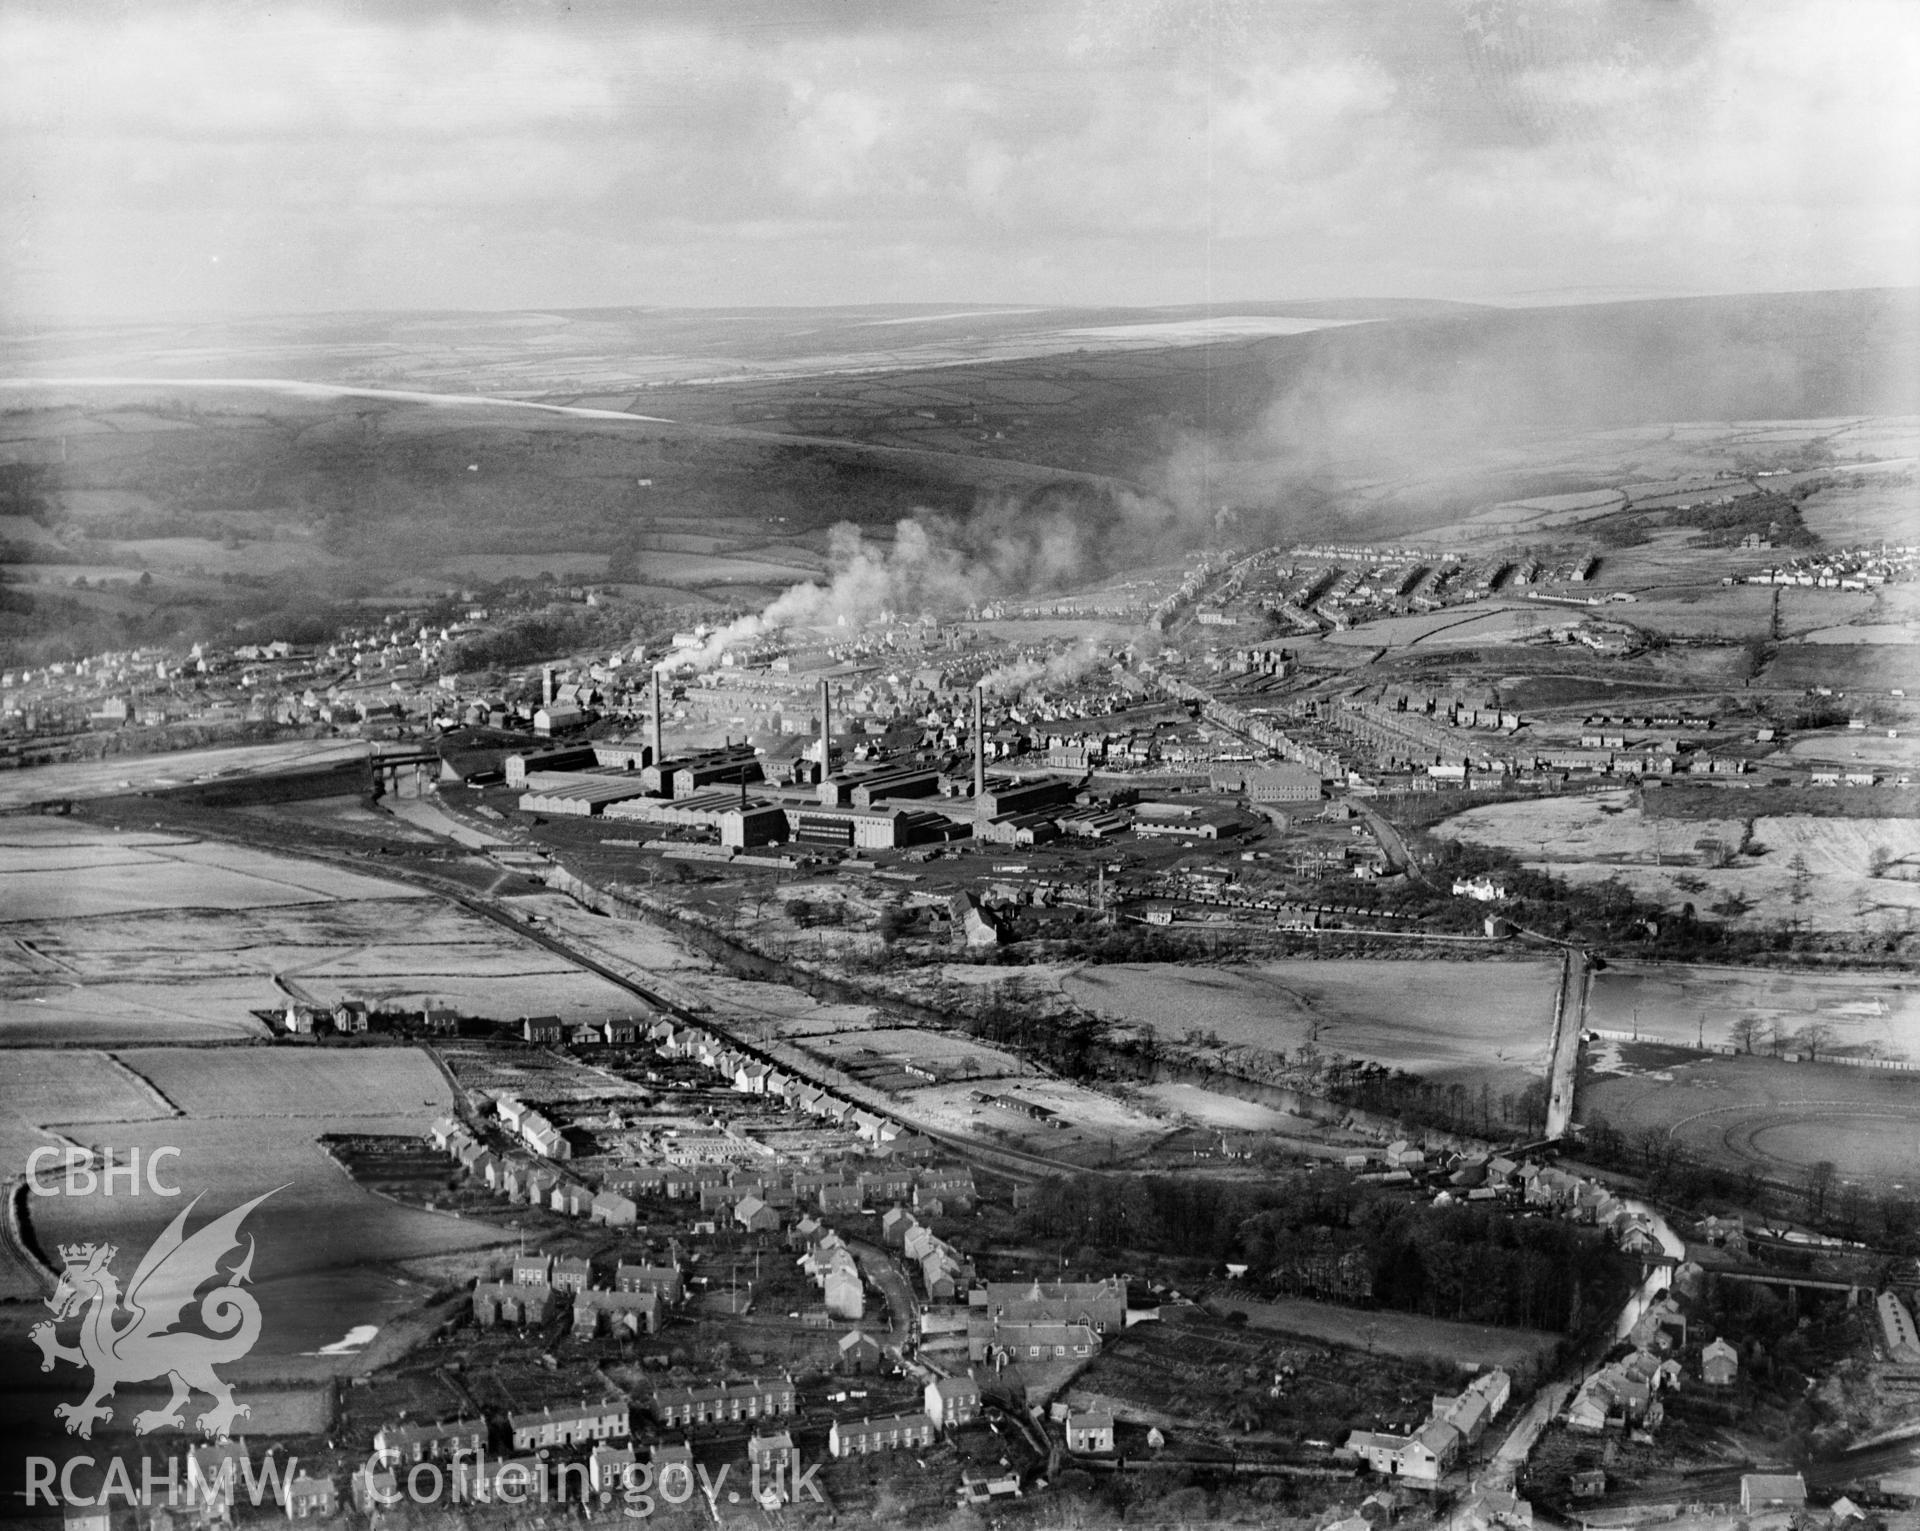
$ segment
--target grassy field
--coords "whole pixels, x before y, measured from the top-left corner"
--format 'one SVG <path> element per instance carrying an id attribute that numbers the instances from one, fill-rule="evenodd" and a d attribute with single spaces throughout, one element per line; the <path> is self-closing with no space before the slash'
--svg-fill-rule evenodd
<path id="1" fill-rule="evenodd" d="M 1182 1041 L 1194 1032 L 1211 1033 L 1227 1044 L 1297 1052 L 1311 1037 L 1321 1052 L 1394 1065 L 1437 1079 L 1489 1077 L 1498 1089 L 1514 1089 L 1544 1070 L 1559 966 L 1547 960 L 1503 962 L 1366 960 L 1334 962 L 1276 961 L 1224 968 L 1118 964 L 1080 969 L 1062 979 L 1063 990 L 1082 1006 L 1126 1024 L 1151 1027 L 1168 1038 Z"/>
<path id="2" fill-rule="evenodd" d="M 1822 1160 L 1834 1165 L 1839 1179 L 1881 1189 L 1906 1189 L 1920 1184 L 1920 1105 L 1911 1076 L 1891 1072 L 1741 1056 L 1678 1062 L 1653 1072 L 1605 1073 L 1583 1084 L 1577 1119 L 1588 1123 L 1601 1118 L 1632 1140 L 1649 1133 L 1666 1137 L 1697 1158 L 1733 1169 L 1754 1169 L 1793 1182 Z"/>
<path id="3" fill-rule="evenodd" d="M 199 1118 L 230 1117 L 335 1118 L 350 1115 L 402 1115 L 425 1112 L 425 1121 L 445 1112 L 452 1104 L 443 1074 L 416 1049 L 380 1048 L 363 1050 L 206 1052 L 180 1049 L 132 1049 L 116 1056 L 185 1114 Z"/>
<path id="4" fill-rule="evenodd" d="M 0 772 L 0 808 L 12 808 L 52 799 L 119 795 L 130 790 L 186 783 L 215 772 L 250 775 L 277 769 L 314 769 L 365 756 L 367 746 L 359 740 L 296 740 L 282 743 L 119 757 Z M 30 820 L 8 820 L 0 846 L 30 836 L 59 839 L 69 827 L 51 820 L 30 828 Z"/>
<path id="5" fill-rule="evenodd" d="M 1285 1333 L 1364 1352 L 1374 1351 L 1399 1358 L 1444 1360 L 1514 1370 L 1531 1369 L 1559 1343 L 1560 1335 L 1462 1323 L 1386 1311 L 1350 1309 L 1301 1298 L 1265 1302 L 1234 1297 L 1219 1300 L 1222 1310 L 1246 1312 L 1248 1329 Z"/>
<path id="6" fill-rule="evenodd" d="M 167 1172 L 188 1199 L 204 1193 L 203 1217 L 267 1191 L 275 1193 L 247 1221 L 258 1243 L 254 1274 L 264 1317 L 262 1340 L 247 1365 L 275 1376 L 348 1364 L 346 1357 L 299 1361 L 359 1325 L 385 1323 L 418 1300 L 414 1288 L 391 1268 L 399 1261 L 491 1246 L 503 1236 L 485 1225 L 399 1207 L 356 1186 L 317 1142 L 322 1135 L 343 1133 L 416 1135 L 452 1104 L 445 1078 L 417 1051 L 386 1048 L 361 1052 L 270 1049 L 159 1049 L 130 1053 L 127 1061 L 186 1113 L 168 1117 L 139 1089 L 66 1134 L 86 1146 L 180 1150 Z M 154 1197 L 35 1197 L 30 1213 L 34 1235 L 42 1250 L 81 1240 L 112 1240 L 130 1254 L 144 1249 L 186 1201 Z M 88 1081 L 84 1054 L 47 1055 L 56 1090 L 70 1058 L 80 1083 Z"/>
<path id="7" fill-rule="evenodd" d="M 1645 1039 L 1682 1045 L 1730 1043 L 1735 1024 L 1751 1020 L 1762 1026 L 1760 1048 L 1775 1030 L 1791 1037 L 1816 1023 L 1832 1033 L 1821 1050 L 1843 1056 L 1878 1057 L 1920 1063 L 1920 981 L 1895 974 L 1804 973 L 1640 964 L 1622 961 L 1594 974 L 1589 992 L 1587 1024 L 1598 1029 L 1636 1032 Z"/>
<path id="8" fill-rule="evenodd" d="M 1920 908 L 1920 819 L 1799 815 L 1734 817 L 1748 800 L 1740 791 L 1716 792 L 1708 802 L 1728 817 L 1682 819 L 1644 812 L 1631 788 L 1609 793 L 1500 804 L 1469 810 L 1435 827 L 1437 835 L 1505 849 L 1540 869 L 1578 885 L 1616 877 L 1640 895 L 1675 908 L 1684 901 L 1742 928 L 1771 928 L 1792 921 L 1826 930 L 1906 930 Z M 1726 865 L 1714 865 L 1699 845 L 1714 840 L 1731 855 Z M 1806 887 L 1796 898 L 1795 858 L 1806 865 Z"/>

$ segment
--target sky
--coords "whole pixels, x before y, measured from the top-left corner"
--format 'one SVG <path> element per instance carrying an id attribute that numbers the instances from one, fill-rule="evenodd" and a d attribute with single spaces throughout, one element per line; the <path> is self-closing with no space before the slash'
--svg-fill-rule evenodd
<path id="1" fill-rule="evenodd" d="M 162 317 L 318 311 L 868 303 L 1161 305 L 1352 297 L 1424 297 L 1523 305 L 1693 293 L 1914 284 L 1920 267 L 1920 2 L 1893 0 L 612 0 L 329 0 L 202 5 L 176 0 L 0 0 L 0 320 Z"/>

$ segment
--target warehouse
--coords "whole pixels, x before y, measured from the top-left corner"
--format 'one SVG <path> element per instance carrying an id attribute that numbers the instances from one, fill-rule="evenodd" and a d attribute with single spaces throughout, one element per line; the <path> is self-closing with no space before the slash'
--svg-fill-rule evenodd
<path id="1" fill-rule="evenodd" d="M 520 797 L 518 805 L 522 812 L 553 815 L 601 816 L 609 806 L 644 796 L 645 787 L 630 774 L 604 775 L 546 772 L 537 774 L 527 782 L 529 789 Z"/>
<path id="2" fill-rule="evenodd" d="M 1323 780 L 1319 770 L 1300 764 L 1282 763 L 1257 767 L 1248 767 L 1245 771 L 1244 791 L 1253 803 L 1316 801 L 1323 796 Z"/>
<path id="3" fill-rule="evenodd" d="M 564 772 L 590 768 L 596 764 L 596 750 L 584 745 L 531 750 L 507 754 L 503 763 L 507 786 L 523 787 L 529 774 L 536 772 Z"/>

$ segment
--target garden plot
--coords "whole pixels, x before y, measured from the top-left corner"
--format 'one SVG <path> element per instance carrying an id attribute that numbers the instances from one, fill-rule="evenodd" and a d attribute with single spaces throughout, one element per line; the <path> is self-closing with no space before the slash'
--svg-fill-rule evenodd
<path id="1" fill-rule="evenodd" d="M 1372 1060 L 1438 1080 L 1454 1077 L 1488 1078 L 1498 1089 L 1516 1089 L 1544 1072 L 1560 965 L 1550 960 L 1481 962 L 1361 960 L 1273 961 L 1228 968 L 1126 964 L 1083 968 L 1063 978 L 1062 989 L 1081 1006 L 1125 1024 L 1149 1028 L 1170 1040 L 1296 1053 L 1311 1040 L 1321 1054 Z"/>
<path id="2" fill-rule="evenodd" d="M 647 1093 L 642 1087 L 540 1049 L 442 1044 L 437 1050 L 463 1088 L 539 1101 L 568 1101 L 634 1097 Z"/>

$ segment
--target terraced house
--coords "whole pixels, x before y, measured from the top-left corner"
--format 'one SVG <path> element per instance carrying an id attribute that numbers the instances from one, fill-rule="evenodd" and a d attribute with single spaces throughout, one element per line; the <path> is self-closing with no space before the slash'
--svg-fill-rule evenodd
<path id="1" fill-rule="evenodd" d="M 374 1437 L 374 1455 L 382 1465 L 411 1464 L 427 1460 L 446 1461 L 464 1454 L 476 1454 L 484 1448 L 487 1437 L 487 1426 L 480 1420 L 456 1419 L 438 1424 L 397 1423 L 382 1426 Z"/>
<path id="2" fill-rule="evenodd" d="M 630 1435 L 629 1403 L 624 1397 L 617 1396 L 575 1406 L 544 1407 L 537 1413 L 528 1412 L 508 1416 L 514 1450 L 529 1450 L 543 1447 L 570 1446 L 624 1439 Z"/>
<path id="3" fill-rule="evenodd" d="M 722 1383 L 686 1388 L 657 1389 L 652 1400 L 652 1415 L 661 1426 L 684 1426 L 793 1415 L 795 1404 L 795 1390 L 791 1375 L 768 1381 L 756 1379 L 735 1383 Z"/>
<path id="4" fill-rule="evenodd" d="M 934 1437 L 934 1424 L 925 1412 L 873 1420 L 836 1421 L 829 1431 L 829 1452 L 835 1459 L 895 1449 L 920 1449 L 930 1446 Z"/>

